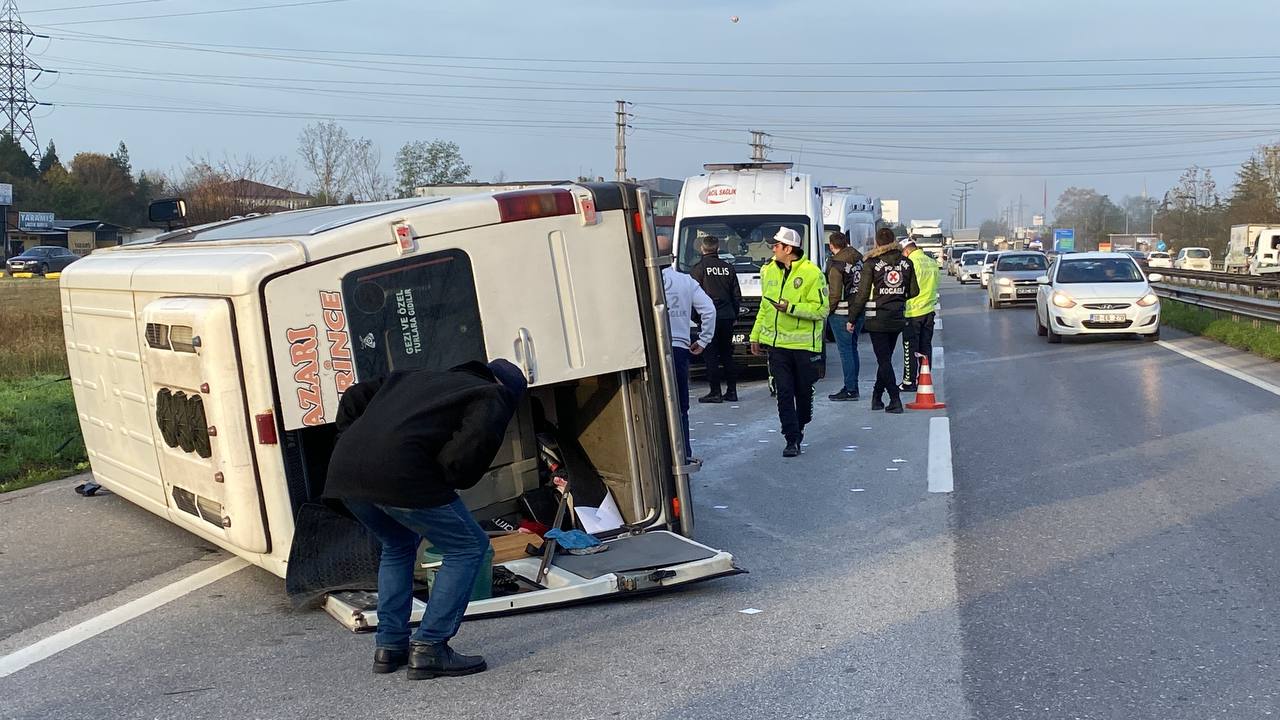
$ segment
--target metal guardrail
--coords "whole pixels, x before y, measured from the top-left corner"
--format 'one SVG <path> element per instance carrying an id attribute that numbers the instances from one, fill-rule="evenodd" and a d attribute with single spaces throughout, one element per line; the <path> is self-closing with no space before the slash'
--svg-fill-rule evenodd
<path id="1" fill-rule="evenodd" d="M 1250 319 L 1280 324 L 1280 300 L 1250 295 L 1245 295 L 1161 282 L 1153 285 L 1154 292 L 1161 297 Z"/>
<path id="2" fill-rule="evenodd" d="M 1209 290 L 1254 297 L 1280 297 L 1280 275 L 1260 276 L 1210 271 L 1199 271 L 1159 268 L 1151 268 L 1147 273 L 1163 275 L 1165 285 Z"/>

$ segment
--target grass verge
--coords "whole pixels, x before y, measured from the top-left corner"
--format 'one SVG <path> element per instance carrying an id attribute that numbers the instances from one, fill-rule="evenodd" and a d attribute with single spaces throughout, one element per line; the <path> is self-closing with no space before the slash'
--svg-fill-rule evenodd
<path id="1" fill-rule="evenodd" d="M 1163 299 L 1161 303 L 1162 322 L 1176 328 L 1212 339 L 1235 348 L 1247 351 L 1272 360 L 1280 361 L 1280 328 L 1266 324 L 1256 328 L 1249 320 L 1237 320 L 1225 315 L 1174 300 Z"/>
<path id="2" fill-rule="evenodd" d="M 0 379 L 25 379 L 40 375 L 54 374 L 60 377 L 67 375 L 67 361 L 64 343 L 58 282 L 54 280 L 0 278 Z"/>
<path id="3" fill-rule="evenodd" d="M 55 374 L 20 380 L 0 379 L 0 493 L 6 492 L 65 477 L 88 469 L 87 457 L 75 408 L 71 384 Z"/>

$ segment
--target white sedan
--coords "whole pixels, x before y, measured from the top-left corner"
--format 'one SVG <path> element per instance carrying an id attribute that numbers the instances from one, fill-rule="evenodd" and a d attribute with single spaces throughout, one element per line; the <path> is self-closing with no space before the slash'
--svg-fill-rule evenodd
<path id="1" fill-rule="evenodd" d="M 984 289 L 988 288 L 990 278 L 994 270 L 995 264 L 1001 253 L 999 252 L 988 252 L 983 262 L 979 277 L 980 285 Z"/>
<path id="2" fill-rule="evenodd" d="M 1058 343 L 1066 335 L 1113 334 L 1137 333 L 1151 342 L 1160 338 L 1160 301 L 1148 283 L 1163 280 L 1159 274 L 1145 275 L 1132 258 L 1124 253 L 1072 253 L 1062 256 L 1050 267 L 1049 274 L 1040 277 L 1036 303 L 1036 325 L 1038 335 L 1047 337 L 1049 343 Z"/>

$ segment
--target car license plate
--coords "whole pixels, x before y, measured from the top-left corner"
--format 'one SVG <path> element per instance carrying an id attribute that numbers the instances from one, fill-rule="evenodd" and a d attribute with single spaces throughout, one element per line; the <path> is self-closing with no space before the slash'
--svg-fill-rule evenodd
<path id="1" fill-rule="evenodd" d="M 1122 323 L 1127 321 L 1127 317 L 1122 314 L 1092 314 L 1090 317 L 1091 322 L 1100 323 Z"/>
<path id="2" fill-rule="evenodd" d="M 1037 291 L 1036 288 L 1018 288 L 1015 293 L 1019 296 L 1028 296 L 1035 295 Z"/>
<path id="3" fill-rule="evenodd" d="M 732 336 L 731 341 L 736 344 L 740 344 L 746 341 L 746 333 L 737 333 Z"/>

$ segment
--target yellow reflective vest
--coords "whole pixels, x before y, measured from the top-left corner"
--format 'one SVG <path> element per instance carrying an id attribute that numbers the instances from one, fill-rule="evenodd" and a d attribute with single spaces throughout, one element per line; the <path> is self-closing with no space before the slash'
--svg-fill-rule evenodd
<path id="1" fill-rule="evenodd" d="M 830 310 L 826 276 L 816 265 L 803 257 L 793 261 L 789 269 L 771 260 L 761 268 L 761 301 L 750 336 L 750 341 L 771 347 L 821 352 L 823 348 L 824 322 Z M 787 300 L 788 306 L 785 312 L 778 311 L 771 301 Z"/>

